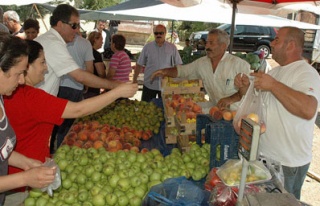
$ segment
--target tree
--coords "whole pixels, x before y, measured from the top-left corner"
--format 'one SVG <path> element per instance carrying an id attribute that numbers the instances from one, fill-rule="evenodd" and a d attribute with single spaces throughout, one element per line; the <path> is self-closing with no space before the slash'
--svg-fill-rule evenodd
<path id="1" fill-rule="evenodd" d="M 75 0 L 75 6 L 78 8 L 93 10 L 98 10 L 106 7 L 110 7 L 118 4 L 122 2 L 122 0 Z"/>

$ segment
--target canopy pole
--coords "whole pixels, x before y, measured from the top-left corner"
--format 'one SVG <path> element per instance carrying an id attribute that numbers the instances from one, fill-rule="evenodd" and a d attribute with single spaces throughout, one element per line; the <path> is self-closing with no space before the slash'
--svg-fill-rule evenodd
<path id="1" fill-rule="evenodd" d="M 230 38 L 229 53 L 231 54 L 232 53 L 233 45 L 233 40 L 235 25 L 235 19 L 237 7 L 237 1 L 232 1 L 233 6 L 232 13 L 232 21 L 231 25 Z"/>
<path id="2" fill-rule="evenodd" d="M 33 6 L 36 10 L 42 21 L 46 29 L 47 32 L 48 30 L 48 29 L 45 22 L 44 21 L 44 20 L 39 10 L 38 9 L 36 4 L 33 4 Z"/>

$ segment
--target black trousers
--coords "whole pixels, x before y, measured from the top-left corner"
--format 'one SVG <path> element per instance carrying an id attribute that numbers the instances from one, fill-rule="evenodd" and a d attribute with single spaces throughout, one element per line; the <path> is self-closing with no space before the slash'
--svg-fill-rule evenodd
<path id="1" fill-rule="evenodd" d="M 150 102 L 152 99 L 157 97 L 158 95 L 158 98 L 161 98 L 161 91 L 157 90 L 153 90 L 148 88 L 144 85 L 143 84 L 143 88 L 141 100 L 142 101 Z"/>

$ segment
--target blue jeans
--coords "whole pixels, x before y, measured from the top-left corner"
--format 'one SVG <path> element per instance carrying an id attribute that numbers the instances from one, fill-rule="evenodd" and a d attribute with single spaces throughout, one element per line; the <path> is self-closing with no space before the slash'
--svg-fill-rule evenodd
<path id="1" fill-rule="evenodd" d="M 301 191 L 302 186 L 310 165 L 310 163 L 307 164 L 299 167 L 292 167 L 282 166 L 283 171 L 284 175 L 284 188 L 285 188 L 287 192 L 292 193 L 298 200 L 300 199 Z"/>
<path id="2" fill-rule="evenodd" d="M 55 152 L 54 143 L 57 138 L 57 143 L 56 148 L 58 148 L 61 144 L 63 142 L 64 138 L 68 132 L 72 125 L 75 120 L 76 119 L 65 119 L 61 125 L 59 126 L 55 125 L 51 136 L 50 145 L 50 153 L 52 154 Z M 82 100 L 83 100 L 83 92 L 82 90 L 78 90 L 67 87 L 64 87 L 60 86 L 59 88 L 59 92 L 57 96 L 61 98 L 69 100 L 69 101 L 78 102 Z"/>

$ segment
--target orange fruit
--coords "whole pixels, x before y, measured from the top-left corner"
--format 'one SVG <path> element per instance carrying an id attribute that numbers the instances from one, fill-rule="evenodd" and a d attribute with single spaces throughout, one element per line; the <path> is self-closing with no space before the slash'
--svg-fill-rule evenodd
<path id="1" fill-rule="evenodd" d="M 247 119 L 248 118 L 257 123 L 259 123 L 259 116 L 258 115 L 254 113 L 251 113 L 247 115 Z"/>
<path id="2" fill-rule="evenodd" d="M 217 106 L 214 106 L 210 108 L 209 113 L 213 118 L 215 112 L 220 110 L 219 109 Z"/>
<path id="3" fill-rule="evenodd" d="M 223 114 L 223 119 L 227 121 L 231 121 L 233 118 L 233 116 L 231 112 L 227 110 L 223 111 L 223 112 L 222 116 Z"/>

